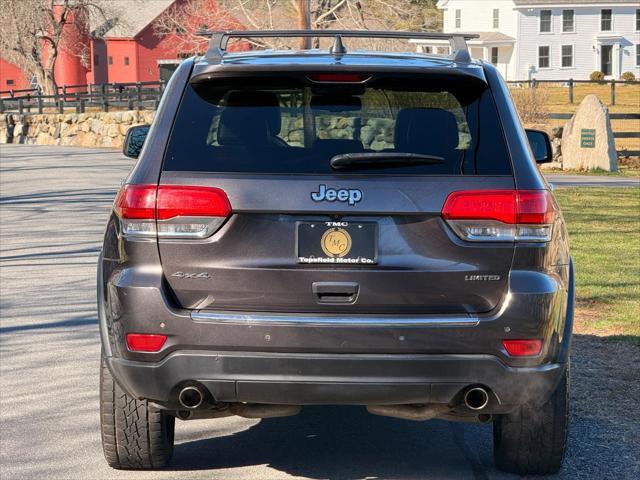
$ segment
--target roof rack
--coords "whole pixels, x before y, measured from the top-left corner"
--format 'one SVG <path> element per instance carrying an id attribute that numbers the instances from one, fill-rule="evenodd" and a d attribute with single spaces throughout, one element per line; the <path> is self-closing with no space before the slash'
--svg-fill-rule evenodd
<path id="1" fill-rule="evenodd" d="M 244 31 L 224 31 L 198 32 L 202 36 L 211 37 L 208 49 L 205 58 L 212 63 L 221 63 L 225 53 L 229 39 L 234 38 L 267 38 L 284 37 L 291 38 L 302 37 L 306 38 L 335 37 L 334 44 L 330 49 L 330 53 L 340 57 L 347 52 L 342 42 L 342 37 L 357 38 L 395 38 L 445 40 L 450 42 L 452 52 L 449 58 L 456 62 L 467 63 L 472 60 L 465 40 L 478 38 L 478 34 L 464 33 L 418 32 L 402 31 L 339 30 L 260 30 L 254 31 L 246 30 Z"/>

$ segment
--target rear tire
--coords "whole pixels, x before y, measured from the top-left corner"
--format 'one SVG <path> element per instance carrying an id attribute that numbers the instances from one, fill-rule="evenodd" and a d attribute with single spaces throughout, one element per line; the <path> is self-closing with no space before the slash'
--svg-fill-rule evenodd
<path id="1" fill-rule="evenodd" d="M 552 395 L 544 405 L 524 405 L 507 415 L 501 415 L 496 418 L 493 425 L 494 447 L 494 458 L 496 465 L 500 470 L 521 475 L 544 475 L 558 472 L 562 465 L 566 449 L 569 417 L 569 364 L 567 364 L 563 377 Z"/>
<path id="2" fill-rule="evenodd" d="M 125 393 L 115 381 L 102 356 L 101 360 L 100 393 L 101 434 L 105 459 L 111 468 L 122 469 L 153 469 L 165 466 L 173 454 L 175 418 L 150 404 L 145 400 L 138 400 Z"/>

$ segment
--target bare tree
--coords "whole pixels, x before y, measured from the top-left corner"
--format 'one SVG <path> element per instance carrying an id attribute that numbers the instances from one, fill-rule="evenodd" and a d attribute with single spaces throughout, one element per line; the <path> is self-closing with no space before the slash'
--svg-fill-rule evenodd
<path id="1" fill-rule="evenodd" d="M 206 47 L 206 42 L 196 34 L 204 26 L 211 30 L 223 30 L 231 28 L 245 28 L 253 30 L 264 30 L 289 28 L 293 25 L 300 29 L 381 29 L 436 30 L 441 28 L 440 14 L 435 7 L 436 0 L 216 0 L 186 0 L 175 4 L 157 19 L 155 25 L 155 33 L 160 36 L 178 34 L 176 41 L 182 44 L 185 52 L 202 53 Z M 297 44 L 286 39 L 255 38 L 250 43 L 261 48 L 292 48 Z M 319 47 L 320 42 L 317 38 L 312 44 L 310 39 L 303 39 L 297 45 L 301 48 Z"/>
<path id="2" fill-rule="evenodd" d="M 210 31 L 236 29 L 243 28 L 243 24 L 222 7 L 220 0 L 186 0 L 182 2 L 175 2 L 154 21 L 153 28 L 155 35 L 162 37 L 169 37 L 169 42 L 177 50 L 185 55 L 203 53 L 207 46 L 207 39 L 200 34 L 204 31 Z M 267 0 L 267 4 L 276 0 Z"/>
<path id="3" fill-rule="evenodd" d="M 54 93 L 57 87 L 54 70 L 57 59 L 62 51 L 81 57 L 84 62 L 88 62 L 88 43 L 70 41 L 79 35 L 70 35 L 74 29 L 78 29 L 90 20 L 88 16 L 93 13 L 105 15 L 100 0 L 3 0 L 4 11 L 0 18 L 0 55 L 17 66 L 27 74 L 37 78 L 38 83 L 45 93 Z"/>
<path id="4" fill-rule="evenodd" d="M 297 3 L 292 4 L 297 11 L 298 17 L 298 28 L 302 30 L 309 30 L 311 27 L 311 20 L 310 3 L 306 0 L 297 0 Z M 311 48 L 311 38 L 307 37 L 300 38 L 300 49 L 307 49 Z"/>

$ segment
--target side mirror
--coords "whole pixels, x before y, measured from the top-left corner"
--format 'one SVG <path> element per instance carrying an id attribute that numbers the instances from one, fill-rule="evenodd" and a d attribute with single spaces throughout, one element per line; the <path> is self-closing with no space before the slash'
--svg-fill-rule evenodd
<path id="1" fill-rule="evenodd" d="M 150 128 L 150 125 L 137 125 L 129 128 L 127 132 L 124 140 L 122 152 L 126 157 L 137 159 L 139 156 Z"/>
<path id="2" fill-rule="evenodd" d="M 535 158 L 536 163 L 542 164 L 543 163 L 548 163 L 553 161 L 553 155 L 552 148 L 549 136 L 543 131 L 527 129 L 526 133 L 530 146 Z"/>

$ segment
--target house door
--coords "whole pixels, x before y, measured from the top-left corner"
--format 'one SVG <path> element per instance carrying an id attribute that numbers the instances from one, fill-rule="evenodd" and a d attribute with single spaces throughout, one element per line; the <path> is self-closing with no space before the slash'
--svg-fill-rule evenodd
<path id="1" fill-rule="evenodd" d="M 612 75 L 613 45 L 601 45 L 601 66 L 600 70 L 607 76 Z"/>

